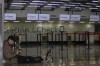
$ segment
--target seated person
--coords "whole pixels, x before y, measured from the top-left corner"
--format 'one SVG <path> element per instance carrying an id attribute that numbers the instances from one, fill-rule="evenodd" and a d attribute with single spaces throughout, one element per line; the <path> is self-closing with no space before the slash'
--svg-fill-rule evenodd
<path id="1" fill-rule="evenodd" d="M 13 48 L 14 43 L 15 45 L 15 37 L 12 35 L 10 35 L 7 40 L 6 39 L 3 43 L 3 54 L 4 58 L 6 61 L 7 65 L 10 64 L 10 66 L 14 64 L 17 64 L 19 60 L 22 61 L 24 60 L 22 59 L 26 57 L 23 56 L 20 56 L 20 54 L 21 50 L 17 50 L 19 49 L 15 50 Z M 32 60 L 35 60 L 33 62 L 37 61 L 36 59 L 40 58 L 39 59 L 41 60 L 38 60 L 40 62 L 44 60 L 48 60 L 48 58 L 50 51 L 49 52 L 48 51 L 46 55 L 45 53 L 45 55 L 41 57 L 42 56 L 35 57 L 34 56 Z M 27 61 L 28 61 L 28 60 L 27 59 Z"/>

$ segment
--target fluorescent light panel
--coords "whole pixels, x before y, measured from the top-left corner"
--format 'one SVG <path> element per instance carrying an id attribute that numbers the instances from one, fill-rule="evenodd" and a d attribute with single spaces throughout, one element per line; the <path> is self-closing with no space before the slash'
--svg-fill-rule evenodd
<path id="1" fill-rule="evenodd" d="M 30 2 L 28 1 L 15 1 L 13 0 L 14 3 L 18 3 L 25 2 Z"/>
<path id="2" fill-rule="evenodd" d="M 76 6 L 74 5 L 66 5 L 69 6 Z"/>
<path id="3" fill-rule="evenodd" d="M 19 7 L 23 7 L 23 5 L 12 5 L 10 6 Z"/>
<path id="4" fill-rule="evenodd" d="M 30 5 L 32 6 L 26 6 L 29 7 L 41 7 L 39 6 L 34 6 Z"/>
<path id="5" fill-rule="evenodd" d="M 32 5 L 43 5 L 45 4 L 39 3 L 29 3 Z"/>
<path id="6" fill-rule="evenodd" d="M 31 1 L 33 2 L 37 3 L 35 2 L 47 3 L 46 1 Z"/>
<path id="7" fill-rule="evenodd" d="M 59 4 L 46 4 L 49 5 L 61 5 Z"/>
<path id="8" fill-rule="evenodd" d="M 5 21 L 3 22 L 7 22 L 9 21 Z"/>
<path id="9" fill-rule="evenodd" d="M 78 22 L 81 23 L 86 23 L 84 22 Z"/>
<path id="10" fill-rule="evenodd" d="M 42 21 L 36 21 L 39 22 L 44 22 Z"/>
<path id="11" fill-rule="evenodd" d="M 46 7 L 54 7 L 52 6 L 43 6 Z"/>
<path id="12" fill-rule="evenodd" d="M 47 22 L 51 22 L 51 23 L 55 21 L 49 21 Z"/>
<path id="13" fill-rule="evenodd" d="M 96 7 L 100 7 L 100 6 L 96 6 Z"/>
<path id="14" fill-rule="evenodd" d="M 23 5 L 27 3 L 10 3 L 15 5 L 19 4 L 17 5 Z"/>
<path id="15" fill-rule="evenodd" d="M 72 8 L 70 7 L 62 6 L 59 8 Z"/>
<path id="16" fill-rule="evenodd" d="M 83 7 L 86 5 L 79 5 Z"/>
<path id="17" fill-rule="evenodd" d="M 88 4 L 94 4 L 92 3 L 85 3 Z"/>
<path id="18" fill-rule="evenodd" d="M 98 2 L 100 1 L 94 0 L 91 2 Z"/>
<path id="19" fill-rule="evenodd" d="M 19 21 L 12 21 L 15 22 L 21 22 Z"/>
<path id="20" fill-rule="evenodd" d="M 80 5 L 82 3 L 69 3 L 71 4 Z"/>
<path id="21" fill-rule="evenodd" d="M 97 8 L 88 8 L 91 9 L 99 9 Z"/>
<path id="22" fill-rule="evenodd" d="M 56 3 L 61 4 L 65 2 L 50 2 L 52 3 Z"/>
<path id="23" fill-rule="evenodd" d="M 32 22 L 30 21 L 24 21 L 27 22 Z"/>

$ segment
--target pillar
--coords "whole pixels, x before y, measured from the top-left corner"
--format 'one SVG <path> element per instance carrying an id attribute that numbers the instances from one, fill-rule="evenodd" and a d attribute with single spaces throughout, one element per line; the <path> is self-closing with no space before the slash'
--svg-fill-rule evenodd
<path id="1" fill-rule="evenodd" d="M 3 18 L 4 20 L 3 16 L 4 12 L 3 14 L 4 10 L 4 0 L 0 0 L 0 66 L 3 66 L 3 55 L 2 51 L 3 51 L 2 49 L 3 45 L 3 33 L 4 35 L 3 28 L 4 23 Z"/>

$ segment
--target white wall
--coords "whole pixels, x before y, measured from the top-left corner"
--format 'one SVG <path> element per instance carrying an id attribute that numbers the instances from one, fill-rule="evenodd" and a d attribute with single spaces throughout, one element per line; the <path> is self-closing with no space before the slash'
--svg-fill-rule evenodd
<path id="1" fill-rule="evenodd" d="M 6 24 L 10 24 L 10 27 L 14 29 L 19 27 L 19 29 L 22 28 L 23 25 L 23 29 L 28 28 L 29 31 L 27 32 L 28 34 L 28 39 L 27 37 L 28 41 L 36 41 L 37 40 L 36 36 L 37 37 L 36 35 L 40 32 L 35 31 L 37 30 L 37 27 L 40 27 L 39 24 L 40 23 L 5 23 L 5 28 L 8 28 L 6 26 L 8 25 Z M 73 24 L 63 23 L 65 24 L 61 24 L 61 26 L 64 26 L 64 31 L 68 32 L 69 33 L 78 32 L 76 31 L 81 32 L 87 31 L 94 32 L 94 25 L 92 24 L 88 27 L 87 25 L 89 24 Z M 54 33 L 59 34 L 59 23 L 43 23 L 42 26 L 44 28 L 44 32 L 42 33 L 45 33 L 45 30 L 50 29 L 52 29 L 53 27 L 54 31 L 56 27 L 57 31 Z M 5 40 L 7 36 L 13 33 L 5 31 Z M 25 35 L 22 35 L 22 41 L 25 41 Z M 74 35 L 70 35 L 72 36 L 72 40 L 74 40 Z M 34 29 L 32 32 L 32 28 L 34 27 Z M 54 39 L 55 41 L 55 36 Z M 41 29 L 40 31 L 42 31 Z M 50 25 L 51 25 L 51 26 L 50 27 Z M 17 31 L 17 33 L 18 33 L 18 32 Z"/>

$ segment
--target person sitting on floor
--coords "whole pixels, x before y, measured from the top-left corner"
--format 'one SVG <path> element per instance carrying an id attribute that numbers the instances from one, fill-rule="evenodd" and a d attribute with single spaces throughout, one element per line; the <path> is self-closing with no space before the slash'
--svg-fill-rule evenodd
<path id="1" fill-rule="evenodd" d="M 19 49 L 15 50 L 14 51 L 13 46 L 16 42 L 16 40 L 14 36 L 12 35 L 10 35 L 7 40 L 4 40 L 3 45 L 3 54 L 4 58 L 6 61 L 5 65 L 6 64 L 8 66 L 8 64 L 11 64 L 9 66 L 14 66 L 18 64 L 19 62 L 23 62 L 24 60 L 22 59 L 26 57 L 24 56 L 20 56 L 21 50 L 17 50 Z M 41 62 L 45 60 L 46 61 L 48 61 L 49 57 L 51 52 L 50 51 L 52 50 L 49 50 L 49 52 L 48 50 L 46 54 L 42 56 L 32 57 L 30 58 L 34 58 L 30 61 L 35 62 Z M 26 61 L 26 62 L 30 60 L 31 59 L 27 60 Z M 38 60 L 37 61 L 37 59 L 38 59 Z"/>

